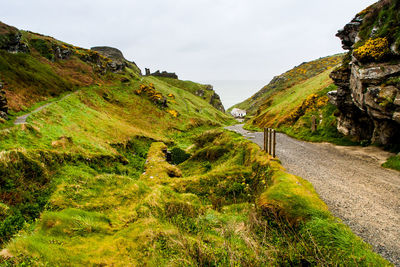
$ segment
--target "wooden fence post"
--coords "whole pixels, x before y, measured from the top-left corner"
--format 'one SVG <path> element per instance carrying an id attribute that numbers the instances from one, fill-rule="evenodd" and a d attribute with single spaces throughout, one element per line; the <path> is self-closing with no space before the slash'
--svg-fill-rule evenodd
<path id="1" fill-rule="evenodd" d="M 268 134 L 269 138 L 268 149 L 268 154 L 271 155 L 272 155 L 272 130 L 273 129 L 269 128 L 269 132 Z"/>
<path id="2" fill-rule="evenodd" d="M 273 142 L 272 140 L 273 144 L 273 151 L 272 155 L 274 159 L 276 155 L 276 132 L 277 131 L 273 130 Z"/>
<path id="3" fill-rule="evenodd" d="M 276 132 L 274 129 L 268 128 L 264 128 L 264 146 L 263 148 L 265 152 L 269 155 L 273 156 L 275 159 L 276 155 Z"/>
<path id="4" fill-rule="evenodd" d="M 311 131 L 314 132 L 315 132 L 317 127 L 316 122 L 316 116 L 314 115 L 312 115 L 311 120 Z"/>
<path id="5" fill-rule="evenodd" d="M 264 128 L 264 145 L 263 150 L 266 151 L 267 151 L 266 145 L 267 143 L 267 132 L 266 134 L 267 128 Z"/>

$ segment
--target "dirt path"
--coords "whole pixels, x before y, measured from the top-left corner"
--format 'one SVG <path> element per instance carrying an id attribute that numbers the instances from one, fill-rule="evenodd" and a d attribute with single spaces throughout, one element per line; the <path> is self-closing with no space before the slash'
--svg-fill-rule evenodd
<path id="1" fill-rule="evenodd" d="M 17 117 L 15 121 L 14 120 L 14 125 L 16 125 L 25 124 L 28 117 L 34 113 L 36 113 L 42 110 L 48 106 L 52 104 L 56 103 L 64 99 L 72 94 L 72 93 L 66 95 L 60 99 L 56 101 L 45 104 L 44 105 L 39 107 L 31 112 L 21 116 Z"/>
<path id="2" fill-rule="evenodd" d="M 327 204 L 334 215 L 342 219 L 355 233 L 373 246 L 375 251 L 396 265 L 400 267 L 400 172 L 385 169 L 380 166 L 391 154 L 374 147 L 363 148 L 359 147 L 343 147 L 325 143 L 312 143 L 299 141 L 278 132 L 277 137 L 277 155 L 288 172 L 304 178 L 311 182 L 320 196 Z M 262 147 L 263 137 L 262 133 L 254 133 L 244 130 L 241 125 L 227 127 L 227 129 L 238 132 Z"/>

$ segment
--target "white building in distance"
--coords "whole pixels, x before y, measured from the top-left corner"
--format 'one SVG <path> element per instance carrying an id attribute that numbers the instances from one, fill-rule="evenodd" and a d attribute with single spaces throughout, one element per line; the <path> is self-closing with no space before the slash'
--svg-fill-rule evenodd
<path id="1" fill-rule="evenodd" d="M 241 118 L 245 117 L 247 113 L 246 110 L 242 110 L 237 108 L 233 108 L 235 109 L 232 109 L 231 114 L 233 116 L 236 118 Z"/>

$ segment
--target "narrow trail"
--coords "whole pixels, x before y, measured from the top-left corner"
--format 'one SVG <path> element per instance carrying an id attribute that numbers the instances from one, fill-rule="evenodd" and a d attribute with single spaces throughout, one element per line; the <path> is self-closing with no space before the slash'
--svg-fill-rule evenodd
<path id="1" fill-rule="evenodd" d="M 61 101 L 72 94 L 71 92 L 70 94 L 68 94 L 58 100 L 43 105 L 37 108 L 31 112 L 18 117 L 15 119 L 14 124 L 15 125 L 25 124 L 28 117 L 33 114 L 38 112 L 51 105 L 60 101 Z"/>
<path id="2" fill-rule="evenodd" d="M 375 251 L 396 265 L 400 267 L 400 172 L 383 168 L 379 166 L 392 154 L 375 147 L 345 147 L 324 143 L 311 143 L 297 140 L 277 132 L 277 155 L 288 172 L 301 177 L 311 182 L 320 196 L 325 202 L 333 214 L 343 220 L 352 230 L 356 234 L 372 245 Z M 262 147 L 263 143 L 263 133 L 259 132 L 254 133 L 243 130 L 243 124 L 227 127 L 226 129 L 237 132 Z"/>

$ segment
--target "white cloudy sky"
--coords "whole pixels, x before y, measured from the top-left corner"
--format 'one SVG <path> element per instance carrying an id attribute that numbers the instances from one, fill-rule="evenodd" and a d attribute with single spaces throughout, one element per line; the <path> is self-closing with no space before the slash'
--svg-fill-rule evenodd
<path id="1" fill-rule="evenodd" d="M 181 79 L 208 82 L 213 82 L 226 107 L 241 101 L 250 96 L 277 75 L 303 62 L 329 55 L 342 52 L 339 39 L 334 36 L 337 31 L 353 18 L 355 14 L 374 2 L 373 0 L 221 0 L 63 0 L 0 0 L 0 20 L 21 29 L 42 33 L 72 44 L 87 48 L 100 45 L 112 46 L 122 50 L 126 58 L 136 62 L 143 71 L 145 67 L 176 72 Z M 235 84 L 234 80 L 242 80 Z"/>

